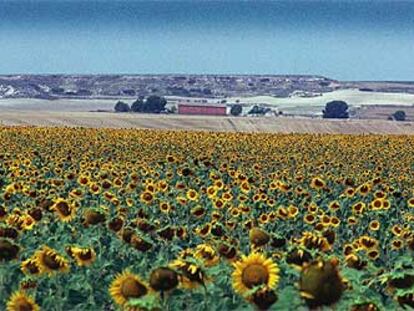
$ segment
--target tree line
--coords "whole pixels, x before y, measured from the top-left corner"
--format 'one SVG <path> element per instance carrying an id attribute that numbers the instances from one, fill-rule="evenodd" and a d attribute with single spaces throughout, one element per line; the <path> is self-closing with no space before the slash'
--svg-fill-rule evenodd
<path id="1" fill-rule="evenodd" d="M 126 112 L 149 113 L 160 113 L 166 111 L 167 100 L 163 97 L 155 95 L 151 95 L 146 98 L 142 96 L 140 97 L 130 105 L 122 101 L 117 102 L 114 108 L 115 112 Z M 345 119 L 349 118 L 349 105 L 344 101 L 336 100 L 334 101 L 328 102 L 322 112 L 323 119 Z M 271 109 L 256 105 L 251 108 L 247 114 L 252 115 L 263 115 L 271 111 Z M 391 120 L 402 121 L 406 121 L 406 115 L 404 111 L 398 110 L 388 118 Z M 230 114 L 233 116 L 240 116 L 243 110 L 242 105 L 238 104 L 231 105 Z"/>
<path id="2" fill-rule="evenodd" d="M 127 112 L 150 113 L 159 113 L 164 112 L 166 108 L 167 100 L 163 97 L 152 95 L 146 98 L 144 97 L 140 97 L 135 101 L 133 102 L 131 106 L 129 104 L 122 101 L 118 101 L 113 109 L 117 112 Z"/>

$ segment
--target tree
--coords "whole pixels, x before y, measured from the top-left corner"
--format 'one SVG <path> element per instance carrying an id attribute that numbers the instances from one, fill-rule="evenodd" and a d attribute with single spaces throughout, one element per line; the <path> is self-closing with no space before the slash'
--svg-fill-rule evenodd
<path id="1" fill-rule="evenodd" d="M 162 97 L 154 95 L 148 97 L 148 98 L 144 100 L 144 96 L 139 98 L 132 104 L 131 109 L 133 112 L 148 113 L 159 113 L 163 111 L 165 111 L 165 107 L 167 103 L 166 99 L 163 97 Z"/>
<path id="2" fill-rule="evenodd" d="M 272 110 L 270 108 L 266 108 L 258 106 L 259 105 L 254 105 L 248 113 L 248 114 L 259 115 L 264 115 L 269 112 Z"/>
<path id="3" fill-rule="evenodd" d="M 143 97 L 138 98 L 135 102 L 131 105 L 131 110 L 134 112 L 143 112 L 143 108 L 144 102 Z"/>
<path id="4" fill-rule="evenodd" d="M 129 112 L 131 110 L 128 104 L 124 102 L 120 101 L 118 101 L 115 106 L 114 108 L 115 112 Z"/>
<path id="5" fill-rule="evenodd" d="M 324 110 L 323 111 L 323 118 L 331 118 L 344 119 L 349 118 L 348 105 L 346 102 L 342 101 L 332 101 L 327 103 Z"/>
<path id="6" fill-rule="evenodd" d="M 165 107 L 167 103 L 166 99 L 163 97 L 152 95 L 147 98 L 144 105 L 144 112 L 159 113 L 165 110 Z"/>
<path id="7" fill-rule="evenodd" d="M 236 104 L 232 106 L 230 110 L 231 115 L 235 116 L 239 116 L 242 112 L 242 106 L 240 104 Z"/>
<path id="8" fill-rule="evenodd" d="M 406 119 L 406 115 L 405 111 L 399 110 L 395 112 L 392 116 L 394 120 L 399 121 L 405 121 Z"/>

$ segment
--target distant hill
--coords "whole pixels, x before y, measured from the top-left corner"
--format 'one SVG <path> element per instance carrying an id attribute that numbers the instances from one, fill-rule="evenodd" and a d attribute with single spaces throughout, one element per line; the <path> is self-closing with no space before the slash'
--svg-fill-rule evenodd
<path id="1" fill-rule="evenodd" d="M 0 76 L 0 97 L 7 98 L 41 98 L 45 99 L 64 98 L 94 98 L 147 96 L 153 94 L 158 94 L 166 96 L 203 97 L 218 97 L 266 95 L 282 97 L 286 97 L 296 91 L 300 91 L 320 93 L 334 91 L 338 86 L 337 81 L 318 76 L 274 75 L 10 75 L 8 76 Z"/>
<path id="2" fill-rule="evenodd" d="M 295 94 L 303 94 L 300 96 L 312 96 L 340 89 L 355 88 L 369 92 L 397 92 L 414 93 L 414 82 L 343 82 L 316 75 L 180 75 L 175 75 L 0 75 L 0 98 L 36 98 L 47 99 L 70 98 L 117 98 L 121 97 L 132 98 L 154 94 L 169 96 L 222 98 L 224 97 L 265 95 L 279 97 L 288 97 Z"/>

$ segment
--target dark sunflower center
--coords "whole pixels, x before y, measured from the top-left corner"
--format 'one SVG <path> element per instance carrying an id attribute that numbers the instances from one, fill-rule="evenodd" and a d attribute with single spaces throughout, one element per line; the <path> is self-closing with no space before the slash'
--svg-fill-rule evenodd
<path id="1" fill-rule="evenodd" d="M 150 279 L 150 284 L 153 289 L 162 291 L 163 290 L 168 290 L 172 289 L 178 285 L 178 277 L 176 272 L 167 268 L 159 268 L 152 273 Z"/>
<path id="2" fill-rule="evenodd" d="M 39 269 L 36 265 L 35 263 L 31 262 L 29 262 L 27 266 L 28 271 L 33 274 L 35 274 L 39 273 Z"/>
<path id="3" fill-rule="evenodd" d="M 31 303 L 27 301 L 22 299 L 21 302 L 20 300 L 16 307 L 16 310 L 23 311 L 30 311 L 34 310 L 34 309 Z"/>
<path id="4" fill-rule="evenodd" d="M 52 254 L 45 254 L 43 257 L 43 261 L 45 265 L 49 268 L 53 270 L 55 270 L 59 269 L 60 265 L 56 257 L 56 255 Z"/>
<path id="5" fill-rule="evenodd" d="M 261 265 L 257 264 L 252 264 L 254 265 L 250 265 L 243 270 L 242 277 L 242 281 L 244 285 L 248 288 L 252 288 L 256 286 L 262 285 L 268 282 L 269 276 L 269 274 L 266 268 Z"/>
<path id="6" fill-rule="evenodd" d="M 4 260 L 7 261 L 14 259 L 17 255 L 19 251 L 19 250 L 18 246 L 12 244 L 6 240 L 2 240 L 1 242 L 0 240 L 0 261 Z"/>
<path id="7" fill-rule="evenodd" d="M 69 206 L 66 202 L 59 202 L 56 207 L 62 215 L 67 216 L 69 216 L 71 214 Z"/>
<path id="8" fill-rule="evenodd" d="M 318 179 L 316 180 L 315 181 L 315 185 L 318 187 L 322 187 L 323 186 L 323 182 Z"/>
<path id="9" fill-rule="evenodd" d="M 90 260 L 92 258 L 92 254 L 91 250 L 87 249 L 89 250 L 84 251 L 79 254 L 79 258 L 82 260 Z"/>
<path id="10" fill-rule="evenodd" d="M 146 294 L 148 292 L 147 291 L 146 287 L 133 278 L 129 278 L 124 281 L 121 286 L 121 292 L 124 297 L 128 299 L 131 298 L 138 298 Z"/>

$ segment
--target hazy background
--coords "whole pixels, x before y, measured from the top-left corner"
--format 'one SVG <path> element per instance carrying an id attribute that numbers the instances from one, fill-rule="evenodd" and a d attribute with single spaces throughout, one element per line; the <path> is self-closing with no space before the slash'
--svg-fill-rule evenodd
<path id="1" fill-rule="evenodd" d="M 414 80 L 414 2 L 410 1 L 237 1 L 79 1 L 32 1 L 20 0 L 8 1 L 0 0 L 0 74 L 17 73 L 260 73 L 283 74 L 318 74 L 342 80 Z"/>

